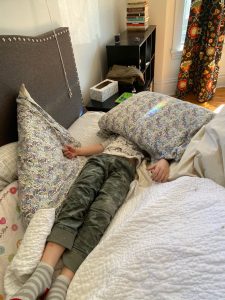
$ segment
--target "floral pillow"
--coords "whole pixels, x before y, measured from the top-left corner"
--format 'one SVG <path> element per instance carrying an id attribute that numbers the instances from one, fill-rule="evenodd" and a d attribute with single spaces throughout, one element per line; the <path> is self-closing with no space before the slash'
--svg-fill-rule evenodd
<path id="1" fill-rule="evenodd" d="M 191 139 L 199 129 L 213 118 L 214 113 L 204 108 L 163 94 L 148 92 L 141 92 L 128 99 L 105 114 L 99 121 L 99 126 L 103 133 L 115 133 L 121 135 L 135 143 L 142 149 L 148 152 L 153 161 L 163 158 L 170 160 L 179 161 L 187 146 Z"/>
<path id="2" fill-rule="evenodd" d="M 16 253 L 24 234 L 24 229 L 22 223 L 21 215 L 18 203 L 18 187 L 17 180 L 3 189 L 0 193 L 0 299 L 4 299 L 5 295 L 3 286 L 4 280 L 4 276 L 6 268 L 13 258 Z"/>
<path id="3" fill-rule="evenodd" d="M 27 225 L 35 212 L 40 208 L 47 208 L 51 207 L 58 208 L 60 207 L 71 185 L 82 166 L 82 158 L 77 158 L 70 160 L 63 156 L 62 147 L 66 142 L 77 146 L 81 145 L 73 139 L 67 130 L 60 125 L 37 104 L 31 97 L 23 85 L 22 86 L 17 101 L 18 133 L 19 138 L 18 143 L 18 173 L 19 195 L 21 211 L 26 225 Z"/>
<path id="4" fill-rule="evenodd" d="M 0 147 L 0 191 L 2 191 L 7 185 L 11 183 L 17 179 L 17 142 L 13 142 L 15 143 L 10 143 Z"/>

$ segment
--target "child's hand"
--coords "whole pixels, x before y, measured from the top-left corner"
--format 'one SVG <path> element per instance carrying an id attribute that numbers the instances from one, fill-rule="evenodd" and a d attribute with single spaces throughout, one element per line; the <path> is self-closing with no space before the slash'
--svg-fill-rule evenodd
<path id="1" fill-rule="evenodd" d="M 71 159 L 78 156 L 79 154 L 78 148 L 74 147 L 71 145 L 68 144 L 64 146 L 62 150 L 62 151 L 64 155 L 65 156 L 70 159 Z"/>
<path id="2" fill-rule="evenodd" d="M 147 170 L 151 172 L 152 176 L 152 179 L 157 182 L 166 182 L 168 180 L 169 174 L 169 165 L 168 161 L 164 159 L 160 159 L 159 161 L 147 167 Z"/>

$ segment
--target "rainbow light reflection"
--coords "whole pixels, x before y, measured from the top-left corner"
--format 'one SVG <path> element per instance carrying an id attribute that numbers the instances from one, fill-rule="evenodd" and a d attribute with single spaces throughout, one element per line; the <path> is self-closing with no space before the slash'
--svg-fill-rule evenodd
<path id="1" fill-rule="evenodd" d="M 162 101 L 149 110 L 145 115 L 147 118 L 147 116 L 151 116 L 158 112 L 158 111 L 167 105 L 168 101 L 169 100 L 162 100 Z"/>

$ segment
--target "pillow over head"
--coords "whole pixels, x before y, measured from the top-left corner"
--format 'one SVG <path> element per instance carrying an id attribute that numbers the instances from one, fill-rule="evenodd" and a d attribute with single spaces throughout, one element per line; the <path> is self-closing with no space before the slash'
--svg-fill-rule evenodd
<path id="1" fill-rule="evenodd" d="M 17 142 L 13 142 L 15 143 L 10 143 L 0 147 L 0 191 L 2 191 L 7 185 L 11 183 L 17 179 Z"/>
<path id="2" fill-rule="evenodd" d="M 27 225 L 34 213 L 40 208 L 52 207 L 57 208 L 61 205 L 71 185 L 82 166 L 82 158 L 79 157 L 71 160 L 63 156 L 62 150 L 62 146 L 67 143 L 79 145 L 70 135 L 67 130 L 60 125 L 37 104 L 31 97 L 23 85 L 22 86 L 17 101 L 18 105 L 17 109 L 18 121 L 18 134 L 19 138 L 18 145 L 18 173 L 19 195 L 22 214 Z"/>
<path id="3" fill-rule="evenodd" d="M 194 135 L 202 126 L 210 121 L 213 117 L 214 113 L 204 108 L 163 94 L 148 92 L 141 92 L 131 97 L 102 116 L 99 122 L 99 126 L 104 132 L 120 134 L 138 145 L 142 149 L 149 153 L 153 161 L 162 158 L 179 161 L 186 147 Z"/>

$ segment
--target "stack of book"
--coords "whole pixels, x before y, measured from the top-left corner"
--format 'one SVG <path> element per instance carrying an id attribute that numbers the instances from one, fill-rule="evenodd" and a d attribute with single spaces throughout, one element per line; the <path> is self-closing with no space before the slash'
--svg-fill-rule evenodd
<path id="1" fill-rule="evenodd" d="M 147 0 L 127 0 L 127 30 L 145 30 L 148 28 L 149 14 L 149 1 Z"/>

